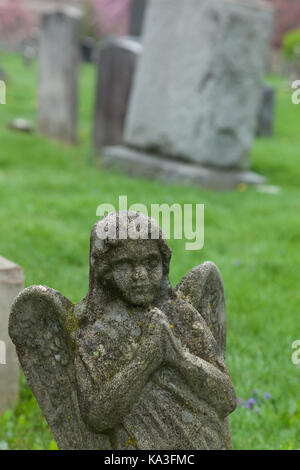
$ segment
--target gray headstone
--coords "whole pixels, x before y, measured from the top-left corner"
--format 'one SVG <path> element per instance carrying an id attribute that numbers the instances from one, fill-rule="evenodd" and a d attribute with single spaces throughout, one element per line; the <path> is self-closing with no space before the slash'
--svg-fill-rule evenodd
<path id="1" fill-rule="evenodd" d="M 262 81 L 265 69 L 272 18 L 272 10 L 257 1 L 245 2 L 241 0 L 165 0 L 161 2 L 150 0 L 147 10 L 143 36 L 143 53 L 139 62 L 135 84 L 131 98 L 125 133 L 125 140 L 128 145 L 145 150 L 150 150 L 169 157 L 179 158 L 202 165 L 224 168 L 249 168 L 250 164 L 249 154 L 254 138 Z"/>
<path id="2" fill-rule="evenodd" d="M 0 414 L 4 412 L 6 408 L 14 405 L 18 396 L 18 389 L 20 370 L 15 348 L 8 334 L 8 323 L 10 310 L 14 299 L 24 287 L 24 278 L 22 270 L 20 267 L 0 256 Z"/>
<path id="3" fill-rule="evenodd" d="M 137 60 L 141 51 L 141 46 L 138 42 L 128 38 L 114 38 L 107 40 L 99 54 L 98 67 L 98 74 L 94 118 L 94 149 L 99 150 L 106 145 L 116 145 L 123 142 L 124 124 Z"/>
<path id="4" fill-rule="evenodd" d="M 148 0 L 132 0 L 131 4 L 130 21 L 130 35 L 135 37 L 139 37 L 142 35 L 142 31 L 145 14 L 148 2 Z"/>
<path id="5" fill-rule="evenodd" d="M 37 57 L 38 49 L 38 39 L 35 35 L 31 37 L 27 38 L 22 42 L 22 53 L 24 65 L 28 67 L 32 64 L 33 60 Z"/>
<path id="6" fill-rule="evenodd" d="M 78 79 L 80 56 L 80 48 L 79 41 L 81 12 L 73 7 L 63 7 L 58 10 L 47 12 L 42 16 L 39 55 L 39 93 L 38 124 L 40 132 L 49 137 L 71 143 L 76 143 L 77 137 Z"/>
<path id="7" fill-rule="evenodd" d="M 258 116 L 257 131 L 257 135 L 263 137 L 271 137 L 273 134 L 274 119 L 275 107 L 275 90 L 272 86 L 265 85 L 261 93 L 261 99 Z"/>
<path id="8" fill-rule="evenodd" d="M 170 285 L 169 274 L 171 251 L 160 229 L 154 220 L 138 212 L 122 211 L 109 214 L 100 220 L 92 230 L 90 252 L 90 281 L 87 296 L 78 304 L 74 304 L 57 291 L 45 286 L 33 286 L 23 291 L 14 302 L 11 312 L 9 330 L 27 379 L 61 449 L 171 450 L 202 449 L 228 449 L 232 447 L 227 417 L 236 407 L 235 391 L 225 364 L 226 326 L 225 294 L 222 276 L 213 262 L 206 262 L 189 271 L 174 290 Z"/>

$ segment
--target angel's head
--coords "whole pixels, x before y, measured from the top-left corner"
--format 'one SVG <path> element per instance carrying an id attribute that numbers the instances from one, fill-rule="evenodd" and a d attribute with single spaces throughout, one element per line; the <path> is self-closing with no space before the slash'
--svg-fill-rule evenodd
<path id="1" fill-rule="evenodd" d="M 111 213 L 101 219 L 95 226 L 92 232 L 91 239 L 90 266 L 90 291 L 99 288 L 104 289 L 110 296 L 116 296 L 123 299 L 127 303 L 131 305 L 146 306 L 153 303 L 162 293 L 166 289 L 170 288 L 168 277 L 171 252 L 164 238 L 161 230 L 155 221 L 139 212 L 125 212 Z"/>

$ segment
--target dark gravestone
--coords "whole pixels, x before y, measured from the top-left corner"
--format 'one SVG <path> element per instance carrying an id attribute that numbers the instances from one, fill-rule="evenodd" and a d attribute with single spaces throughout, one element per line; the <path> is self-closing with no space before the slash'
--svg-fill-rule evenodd
<path id="1" fill-rule="evenodd" d="M 257 128 L 257 136 L 266 137 L 271 137 L 273 134 L 274 117 L 275 99 L 275 90 L 272 86 L 265 85 L 262 91 L 261 102 L 259 110 Z"/>
<path id="2" fill-rule="evenodd" d="M 88 37 L 86 37 L 82 39 L 80 47 L 81 47 L 81 57 L 84 62 L 88 62 L 89 63 L 93 62 L 94 58 L 95 42 L 92 38 Z"/>
<path id="3" fill-rule="evenodd" d="M 131 36 L 140 37 L 142 33 L 142 29 L 144 17 L 146 10 L 148 0 L 133 0 L 132 2 L 130 20 L 130 34 Z"/>
<path id="4" fill-rule="evenodd" d="M 94 121 L 94 147 L 97 151 L 106 145 L 118 144 L 123 141 L 123 132 L 128 103 L 134 74 L 136 66 L 136 62 L 141 50 L 141 46 L 137 41 L 126 38 L 111 38 L 106 41 L 100 53 L 98 61 L 98 74 L 96 94 Z"/>

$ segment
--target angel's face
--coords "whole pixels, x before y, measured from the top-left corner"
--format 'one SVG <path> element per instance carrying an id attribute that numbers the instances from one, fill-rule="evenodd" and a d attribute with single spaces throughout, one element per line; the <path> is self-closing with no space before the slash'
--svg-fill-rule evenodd
<path id="1" fill-rule="evenodd" d="M 160 292 L 163 276 L 163 265 L 161 255 L 159 249 L 155 240 L 148 239 L 146 240 L 128 240 L 123 244 L 114 250 L 111 257 L 112 279 L 122 297 L 131 304 L 136 305 L 148 305 L 153 302 Z"/>

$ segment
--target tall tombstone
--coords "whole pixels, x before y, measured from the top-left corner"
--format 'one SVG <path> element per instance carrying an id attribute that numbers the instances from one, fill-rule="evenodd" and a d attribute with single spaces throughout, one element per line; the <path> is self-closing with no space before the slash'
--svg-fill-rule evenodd
<path id="1" fill-rule="evenodd" d="M 139 42 L 128 38 L 109 38 L 105 42 L 100 52 L 98 62 L 98 73 L 94 117 L 94 147 L 96 151 L 107 145 L 117 145 L 123 142 L 124 124 L 137 60 L 140 54 L 142 47 Z"/>
<path id="2" fill-rule="evenodd" d="M 7 407 L 13 406 L 17 399 L 18 394 L 19 372 L 19 364 L 14 346 L 8 334 L 8 322 L 10 310 L 14 299 L 24 287 L 24 277 L 22 269 L 15 264 L 0 256 L 0 414 L 4 412 Z"/>
<path id="3" fill-rule="evenodd" d="M 267 57 L 272 20 L 272 9 L 258 1 L 230 0 L 165 0 L 161 2 L 150 0 L 146 14 L 143 36 L 143 52 L 138 67 L 126 122 L 125 138 L 126 146 L 122 148 L 109 148 L 104 152 L 103 165 L 122 168 L 141 175 L 144 169 L 155 168 L 153 172 L 165 180 L 193 182 L 222 189 L 233 187 L 240 183 L 261 183 L 264 179 L 250 171 L 250 153 L 254 137 L 262 83 Z"/>
<path id="4" fill-rule="evenodd" d="M 142 31 L 145 14 L 148 2 L 148 0 L 132 0 L 131 4 L 130 19 L 130 35 L 134 37 L 139 37 L 142 35 Z"/>
<path id="5" fill-rule="evenodd" d="M 38 124 L 40 132 L 49 137 L 73 144 L 76 143 L 77 137 L 78 80 L 80 56 L 80 48 L 79 44 L 81 11 L 72 7 L 65 6 L 58 9 L 47 12 L 42 16 L 39 58 L 39 97 Z"/>

